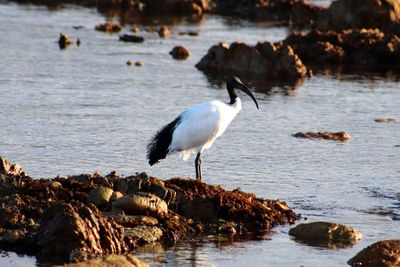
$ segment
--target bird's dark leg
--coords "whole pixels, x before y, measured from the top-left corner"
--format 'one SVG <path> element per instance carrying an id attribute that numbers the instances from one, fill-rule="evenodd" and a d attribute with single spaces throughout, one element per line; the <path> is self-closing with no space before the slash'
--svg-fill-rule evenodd
<path id="1" fill-rule="evenodd" d="M 195 161 L 196 175 L 196 180 L 198 181 L 202 181 L 201 164 L 201 153 L 199 152 L 196 157 Z"/>

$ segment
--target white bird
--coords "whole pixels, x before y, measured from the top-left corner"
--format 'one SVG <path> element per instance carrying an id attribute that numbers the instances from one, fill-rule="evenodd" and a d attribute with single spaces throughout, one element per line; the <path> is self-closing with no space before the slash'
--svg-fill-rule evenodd
<path id="1" fill-rule="evenodd" d="M 191 154 L 197 154 L 195 161 L 196 175 L 196 180 L 201 181 L 202 177 L 201 170 L 201 153 L 206 149 L 210 148 L 215 140 L 223 134 L 231 122 L 241 110 L 241 101 L 235 92 L 235 88 L 241 90 L 250 96 L 256 104 L 257 109 L 259 108 L 255 97 L 239 78 L 232 76 L 227 80 L 227 89 L 230 99 L 229 104 L 218 100 L 213 100 L 196 105 L 184 111 L 174 120 L 159 130 L 151 140 L 147 147 L 147 157 L 151 166 L 168 155 L 175 153 L 180 153 L 183 160 L 187 160 Z"/>

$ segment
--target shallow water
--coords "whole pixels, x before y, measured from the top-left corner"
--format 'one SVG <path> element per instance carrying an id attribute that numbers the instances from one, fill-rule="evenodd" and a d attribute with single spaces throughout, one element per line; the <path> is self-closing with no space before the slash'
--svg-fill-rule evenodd
<path id="1" fill-rule="evenodd" d="M 194 177 L 193 157 L 184 163 L 175 155 L 152 167 L 148 166 L 145 157 L 146 144 L 155 131 L 191 105 L 211 99 L 228 99 L 225 88 L 193 67 L 207 51 L 209 47 L 222 41 L 229 43 L 238 40 L 251 44 L 261 40 L 278 41 L 288 34 L 286 27 L 270 27 L 245 21 L 209 16 L 199 22 L 175 19 L 170 39 L 160 39 L 156 33 L 143 32 L 146 41 L 143 45 L 118 42 L 118 36 L 93 31 L 95 25 L 106 20 L 96 10 L 71 6 L 65 9 L 53 10 L 35 6 L 0 3 L 0 117 L 0 154 L 12 162 L 18 162 L 32 177 L 49 177 L 98 171 L 105 174 L 113 170 L 125 175 L 145 171 L 151 175 L 167 179 L 174 176 Z M 203 174 L 205 182 L 231 189 L 238 187 L 264 198 L 280 198 L 309 221 L 321 220 L 345 223 L 361 231 L 365 238 L 351 248 L 333 249 L 307 246 L 294 241 L 288 234 L 289 226 L 279 227 L 259 240 L 238 242 L 210 242 L 184 243 L 158 253 L 139 253 L 139 257 L 157 266 L 242 266 L 250 261 L 255 266 L 344 266 L 347 260 L 367 245 L 379 240 L 400 237 L 400 164 L 400 88 L 397 78 L 390 75 L 361 75 L 357 73 L 338 74 L 325 72 L 317 74 L 297 88 L 266 85 L 257 86 L 256 94 L 260 107 L 258 111 L 249 97 L 242 95 L 243 110 L 230 126 L 228 130 L 203 156 Z M 353 139 L 344 143 L 327 141 L 296 139 L 290 134 L 310 130 L 347 131 Z M 0 265 L 30 266 L 35 264 L 35 258 L 12 255 L 0 258 Z M 61 31 L 75 39 L 79 36 L 82 42 L 80 47 L 72 46 L 66 50 L 60 50 L 56 42 Z M 174 61 L 168 53 L 176 45 L 183 45 L 193 53 L 187 61 Z M 397 119 L 397 123 L 375 123 L 374 118 L 389 117 Z M 126 66 L 126 60 L 143 60 L 144 67 Z M 199 32 L 199 37 L 181 36 L 179 32 L 190 30 Z M 72 26 L 84 26 L 76 31 Z"/>

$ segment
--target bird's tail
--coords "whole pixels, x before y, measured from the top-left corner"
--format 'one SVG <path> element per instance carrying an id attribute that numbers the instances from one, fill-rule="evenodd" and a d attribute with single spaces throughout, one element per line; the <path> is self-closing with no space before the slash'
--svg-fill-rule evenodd
<path id="1" fill-rule="evenodd" d="M 149 161 L 149 165 L 153 165 L 163 159 L 167 156 L 172 139 L 173 132 L 180 121 L 180 117 L 176 118 L 176 119 L 159 130 L 151 140 L 147 147 L 147 158 Z"/>

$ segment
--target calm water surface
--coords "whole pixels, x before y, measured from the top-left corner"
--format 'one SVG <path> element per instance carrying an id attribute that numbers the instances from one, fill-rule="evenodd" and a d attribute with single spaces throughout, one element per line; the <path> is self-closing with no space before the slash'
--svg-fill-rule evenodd
<path id="1" fill-rule="evenodd" d="M 171 20 L 172 36 L 161 40 L 156 33 L 142 32 L 146 39 L 144 44 L 119 43 L 118 36 L 94 31 L 95 25 L 106 20 L 96 10 L 77 7 L 55 10 L 29 5 L 22 6 L 0 2 L 0 133 L 0 155 L 20 164 L 33 177 L 49 177 L 98 171 L 105 175 L 113 169 L 124 176 L 143 171 L 165 179 L 177 176 L 194 177 L 194 159 L 184 162 L 174 155 L 154 167 L 149 167 L 144 157 L 146 144 L 157 129 L 191 105 L 211 99 L 228 99 L 225 88 L 198 71 L 194 66 L 212 45 L 222 42 L 242 41 L 253 45 L 260 40 L 278 41 L 288 35 L 288 30 L 283 27 L 267 28 L 263 25 L 211 16 L 197 22 Z M 365 238 L 351 248 L 333 249 L 307 246 L 296 242 L 287 234 L 290 227 L 277 227 L 268 235 L 254 241 L 184 243 L 172 248 L 151 253 L 142 252 L 138 255 L 155 266 L 242 266 L 251 262 L 251 266 L 344 266 L 347 260 L 363 248 L 375 241 L 392 238 L 400 238 L 400 123 L 379 124 L 374 122 L 374 118 L 389 117 L 400 120 L 400 88 L 397 79 L 389 75 L 369 75 L 320 73 L 296 88 L 266 85 L 257 87 L 256 96 L 261 106 L 258 111 L 249 97 L 242 95 L 243 110 L 226 132 L 203 157 L 203 175 L 206 182 L 230 189 L 237 188 L 254 193 L 261 197 L 282 199 L 309 221 L 322 220 L 347 224 L 361 231 Z M 297 139 L 290 135 L 296 132 L 310 130 L 347 131 L 353 139 L 346 143 Z M 0 265 L 23 266 L 35 265 L 35 258 L 12 255 L 0 258 Z M 60 32 L 65 32 L 75 39 L 79 36 L 82 42 L 80 47 L 72 46 L 66 50 L 59 50 L 56 41 Z M 183 45 L 191 51 L 191 57 L 185 61 L 174 61 L 168 53 L 176 45 Z M 144 67 L 127 67 L 126 60 L 143 60 Z M 179 32 L 188 30 L 199 31 L 199 37 L 181 36 Z M 72 26 L 84 26 L 77 31 Z M 389 215 L 376 215 L 383 212 Z"/>

